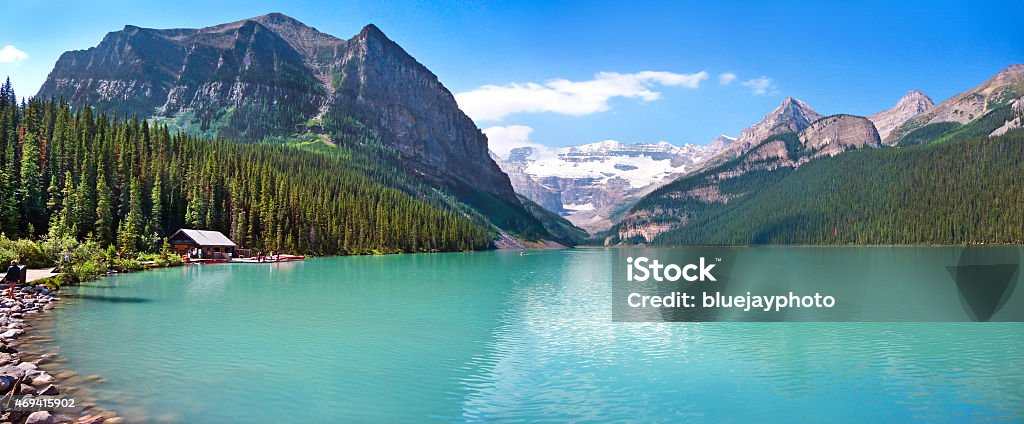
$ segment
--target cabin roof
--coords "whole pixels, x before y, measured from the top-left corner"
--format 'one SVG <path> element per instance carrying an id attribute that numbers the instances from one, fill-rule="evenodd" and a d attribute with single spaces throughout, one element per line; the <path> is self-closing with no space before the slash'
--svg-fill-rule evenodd
<path id="1" fill-rule="evenodd" d="M 192 240 L 197 244 L 201 246 L 229 246 L 234 247 L 237 245 L 227 237 L 218 231 L 207 230 L 181 229 L 171 237 L 173 238 L 180 233 Z"/>

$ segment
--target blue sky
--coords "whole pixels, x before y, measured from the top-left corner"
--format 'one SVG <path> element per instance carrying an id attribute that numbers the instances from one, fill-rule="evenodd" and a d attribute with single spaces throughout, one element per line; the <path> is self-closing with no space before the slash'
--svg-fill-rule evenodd
<path id="1" fill-rule="evenodd" d="M 733 136 L 774 108 L 786 96 L 798 97 L 823 114 L 846 113 L 865 115 L 890 107 L 907 90 L 920 89 L 938 101 L 978 84 L 1011 63 L 1024 63 L 1024 1 L 882 2 L 815 3 L 775 1 L 725 4 L 721 2 L 565 2 L 289 1 L 285 2 L 184 0 L 169 2 L 95 0 L 87 2 L 27 0 L 0 4 L 0 75 L 10 75 L 19 95 L 33 95 L 62 51 L 95 46 L 107 32 L 121 29 L 126 24 L 157 28 L 209 26 L 278 10 L 332 35 L 347 39 L 372 22 L 440 77 L 482 128 L 507 143 L 530 142 L 556 146 L 614 139 L 627 142 L 654 141 L 704 144 L 721 132 Z"/>

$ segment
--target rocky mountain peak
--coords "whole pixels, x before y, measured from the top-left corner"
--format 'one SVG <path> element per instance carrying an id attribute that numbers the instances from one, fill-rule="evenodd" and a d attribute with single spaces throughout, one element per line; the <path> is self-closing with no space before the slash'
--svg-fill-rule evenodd
<path id="1" fill-rule="evenodd" d="M 910 90 L 898 101 L 896 107 L 899 108 L 904 108 L 916 110 L 921 112 L 929 108 L 935 104 L 930 97 L 924 93 L 918 90 Z"/>
<path id="2" fill-rule="evenodd" d="M 1013 64 L 1008 66 L 994 76 L 992 79 L 996 80 L 1007 79 L 1015 79 L 1024 78 L 1024 64 Z"/>
<path id="3" fill-rule="evenodd" d="M 933 107 L 934 103 L 931 98 L 922 92 L 917 90 L 910 90 L 902 97 L 898 101 L 895 106 L 889 109 L 869 116 L 868 119 L 873 122 L 884 144 L 888 142 L 890 133 L 896 128 L 908 120 L 911 119 Z"/>
<path id="4" fill-rule="evenodd" d="M 712 140 L 707 146 L 709 151 L 717 152 L 721 152 L 733 145 L 736 142 L 737 138 L 728 136 L 723 134 L 718 136 Z"/>
<path id="5" fill-rule="evenodd" d="M 739 137 L 714 158 L 706 162 L 704 166 L 715 165 L 736 157 L 753 148 L 765 140 L 772 136 L 788 132 L 797 133 L 808 127 L 813 122 L 824 117 L 803 102 L 793 97 L 786 97 L 778 107 L 768 114 L 758 123 L 741 131 Z"/>
<path id="6" fill-rule="evenodd" d="M 355 38 L 366 38 L 377 37 L 387 39 L 386 35 L 384 34 L 382 30 L 374 24 L 370 23 L 370 24 L 365 25 Z"/>
<path id="7" fill-rule="evenodd" d="M 766 120 L 773 119 L 780 121 L 792 120 L 792 123 L 804 126 L 822 117 L 809 106 L 803 102 L 793 97 L 787 97 L 772 113 L 766 116 Z M 806 124 L 801 123 L 806 122 Z"/>
<path id="8" fill-rule="evenodd" d="M 520 205 L 506 177 L 487 155 L 486 138 L 470 119 L 460 111 L 452 95 L 436 76 L 371 23 L 348 41 L 335 37 L 278 12 L 213 26 L 195 29 L 149 29 L 132 26 L 111 33 L 95 48 L 63 53 L 37 95 L 44 97 L 62 97 L 76 106 L 89 104 L 98 110 L 158 119 L 184 131 L 242 141 L 256 141 L 268 137 L 311 133 L 345 142 L 338 138 L 372 136 L 399 153 L 403 167 L 431 183 L 465 191 L 476 189 L 486 191 L 516 206 Z"/>

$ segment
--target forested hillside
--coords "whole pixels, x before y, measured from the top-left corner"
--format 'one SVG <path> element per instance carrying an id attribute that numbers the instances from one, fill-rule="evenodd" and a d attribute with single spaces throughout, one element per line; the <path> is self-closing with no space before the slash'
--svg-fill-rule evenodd
<path id="1" fill-rule="evenodd" d="M 180 227 L 208 228 L 223 231 L 241 245 L 260 249 L 325 254 L 353 254 L 487 249 L 494 235 L 486 220 L 470 208 L 448 201 L 444 192 L 417 189 L 398 172 L 390 171 L 369 158 L 388 153 L 373 140 L 354 140 L 353 145 L 332 147 L 329 153 L 292 144 L 235 144 L 170 133 L 166 126 L 150 126 L 148 122 L 96 114 L 88 107 L 74 113 L 67 103 L 34 99 L 19 105 L 8 81 L 0 90 L 0 230 L 9 237 L 34 237 L 51 230 L 74 233 L 77 237 L 94 239 L 104 246 L 112 244 L 129 251 L 157 249 L 161 238 Z"/>
<path id="2" fill-rule="evenodd" d="M 712 169 L 680 179 L 654 192 L 636 205 L 630 213 L 655 215 L 661 210 L 675 213 L 660 215 L 684 225 L 660 234 L 652 240 L 652 244 L 850 244 L 909 244 L 1024 243 L 1024 130 L 1017 129 L 998 137 L 981 136 L 970 139 L 895 149 L 872 149 L 850 152 L 834 157 L 813 160 L 796 169 L 759 170 L 721 181 L 713 199 L 679 195 L 706 184 L 719 170 Z M 614 228 L 609 242 L 645 242 L 639 238 L 618 240 Z M 659 221 L 652 219 L 650 225 L 658 225 Z"/>

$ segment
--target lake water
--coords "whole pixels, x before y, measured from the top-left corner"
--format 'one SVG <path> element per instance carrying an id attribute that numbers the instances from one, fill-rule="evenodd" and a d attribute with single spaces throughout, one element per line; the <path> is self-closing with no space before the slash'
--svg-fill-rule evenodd
<path id="1" fill-rule="evenodd" d="M 614 249 L 578 249 L 529 252 L 495 252 L 308 259 L 305 263 L 191 266 L 111 277 L 66 293 L 64 305 L 53 312 L 52 347 L 61 354 L 61 367 L 107 380 L 90 388 L 98 403 L 132 420 L 202 423 L 243 422 L 285 422 L 560 421 L 564 420 L 754 422 L 1024 421 L 1024 323 L 625 323 L 612 321 L 610 277 Z M 780 260 L 822 264 L 857 263 L 858 255 L 877 256 L 880 248 L 767 248 L 783 254 L 775 261 L 767 250 L 766 269 L 793 274 Z M 913 267 L 931 257 L 949 260 L 950 250 L 939 248 L 888 248 L 899 257 L 891 266 Z M 916 273 L 895 271 L 898 278 L 915 278 Z"/>

